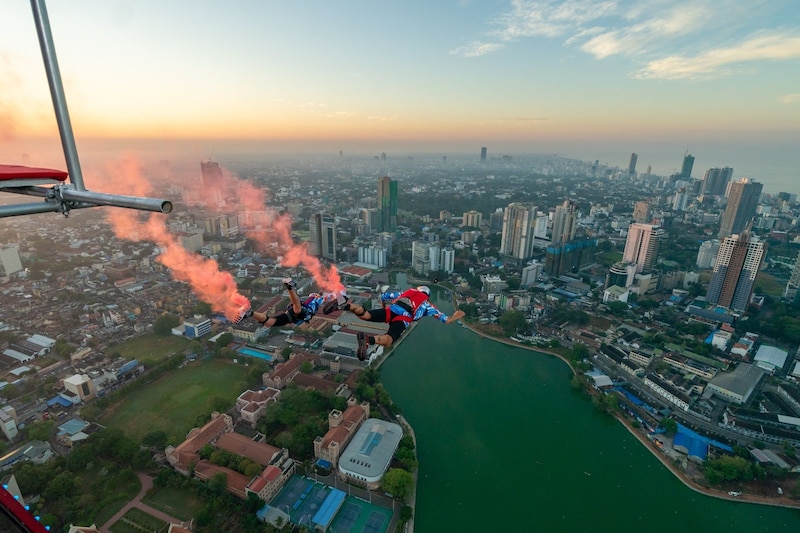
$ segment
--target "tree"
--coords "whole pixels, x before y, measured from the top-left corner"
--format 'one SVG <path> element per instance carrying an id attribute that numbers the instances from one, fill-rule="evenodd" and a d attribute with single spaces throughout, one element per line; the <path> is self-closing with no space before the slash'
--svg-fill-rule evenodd
<path id="1" fill-rule="evenodd" d="M 166 447 L 168 441 L 167 436 L 165 432 L 161 430 L 154 430 L 144 435 L 142 439 L 142 445 L 158 449 L 162 449 Z"/>
<path id="2" fill-rule="evenodd" d="M 179 317 L 170 313 L 163 313 L 154 321 L 154 331 L 157 335 L 166 336 L 171 334 L 171 330 L 179 324 Z"/>
<path id="3" fill-rule="evenodd" d="M 387 471 L 382 480 L 382 487 L 384 491 L 389 493 L 403 502 L 413 487 L 413 478 L 412 474 L 404 470 L 397 468 L 392 468 Z"/>
<path id="4" fill-rule="evenodd" d="M 606 304 L 611 313 L 617 316 L 623 316 L 627 312 L 628 308 L 628 304 L 624 302 L 620 301 L 613 301 Z"/>
<path id="5" fill-rule="evenodd" d="M 525 328 L 527 323 L 524 315 L 521 311 L 511 310 L 503 313 L 498 321 L 506 334 L 511 335 L 517 332 L 517 331 Z"/>
<path id="6" fill-rule="evenodd" d="M 588 356 L 590 352 L 587 346 L 581 342 L 575 342 L 572 346 L 570 350 L 570 358 L 575 361 L 580 361 Z"/>
<path id="7" fill-rule="evenodd" d="M 27 430 L 28 438 L 32 440 L 37 440 L 45 442 L 49 439 L 54 423 L 52 420 L 46 420 L 42 421 L 37 421 L 33 422 L 27 426 Z"/>
<path id="8" fill-rule="evenodd" d="M 677 422 L 673 419 L 666 417 L 660 420 L 659 426 L 665 429 L 667 435 L 671 436 L 677 434 L 678 426 Z"/>
<path id="9" fill-rule="evenodd" d="M 208 303 L 203 301 L 199 301 L 192 310 L 193 314 L 204 316 L 210 314 L 212 310 L 211 305 Z"/>

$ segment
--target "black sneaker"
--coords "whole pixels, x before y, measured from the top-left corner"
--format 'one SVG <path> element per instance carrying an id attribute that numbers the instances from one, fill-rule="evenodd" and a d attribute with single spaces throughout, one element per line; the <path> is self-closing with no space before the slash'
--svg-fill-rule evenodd
<path id="1" fill-rule="evenodd" d="M 358 345 L 357 356 L 360 361 L 364 361 L 366 359 L 368 346 L 367 341 L 367 335 L 363 332 L 358 332 L 357 335 Z"/>
<path id="2" fill-rule="evenodd" d="M 297 283 L 296 281 L 289 278 L 284 278 L 282 281 L 284 285 L 287 290 L 294 290 L 296 287 Z"/>

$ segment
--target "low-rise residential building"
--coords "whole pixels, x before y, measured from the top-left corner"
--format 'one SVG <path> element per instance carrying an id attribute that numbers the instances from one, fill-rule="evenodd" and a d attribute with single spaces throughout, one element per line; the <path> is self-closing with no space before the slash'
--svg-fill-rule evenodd
<path id="1" fill-rule="evenodd" d="M 254 427 L 266 411 L 268 405 L 278 401 L 280 394 L 280 390 L 270 387 L 268 387 L 263 390 L 256 391 L 248 390 L 242 393 L 237 399 L 236 404 L 236 408 L 243 420 L 249 423 Z"/>
<path id="2" fill-rule="evenodd" d="M 300 371 L 301 365 L 306 362 L 310 362 L 316 367 L 319 363 L 319 358 L 311 354 L 292 354 L 291 358 L 287 361 L 277 364 L 273 370 L 262 375 L 262 381 L 264 386 L 281 390 L 287 386 Z"/>
<path id="3" fill-rule="evenodd" d="M 687 411 L 691 402 L 691 398 L 673 385 L 668 382 L 659 375 L 655 373 L 651 373 L 644 378 L 644 383 L 653 390 L 660 396 L 682 410 Z"/>

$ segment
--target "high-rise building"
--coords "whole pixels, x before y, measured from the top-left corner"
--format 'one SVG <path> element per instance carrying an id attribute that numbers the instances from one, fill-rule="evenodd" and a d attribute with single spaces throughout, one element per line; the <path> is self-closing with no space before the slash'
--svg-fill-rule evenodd
<path id="1" fill-rule="evenodd" d="M 664 230 L 658 226 L 647 224 L 634 223 L 629 226 L 622 261 L 626 263 L 635 263 L 637 266 L 637 273 L 649 273 L 655 266 L 660 245 L 660 241 L 664 234 Z"/>
<path id="2" fill-rule="evenodd" d="M 319 257 L 322 257 L 333 261 L 337 261 L 337 229 L 336 220 L 333 216 L 317 213 L 311 216 L 309 224 L 309 239 L 308 248 L 309 254 Z"/>
<path id="3" fill-rule="evenodd" d="M 681 175 L 680 173 L 681 178 L 690 178 L 695 158 L 690 154 L 688 153 L 684 156 L 681 171 Z"/>
<path id="4" fill-rule="evenodd" d="M 480 161 L 486 161 L 487 157 L 487 147 L 481 147 L 481 150 Z"/>
<path id="5" fill-rule="evenodd" d="M 398 195 L 398 185 L 396 180 L 392 180 L 389 176 L 384 176 L 378 180 L 378 219 L 379 223 L 378 232 L 392 232 L 396 231 L 397 223 Z"/>
<path id="6" fill-rule="evenodd" d="M 530 287 L 536 284 L 537 280 L 542 274 L 543 264 L 537 261 L 533 261 L 530 265 L 527 266 L 522 269 L 521 281 L 521 285 L 525 287 Z"/>
<path id="7" fill-rule="evenodd" d="M 556 207 L 553 220 L 553 226 L 551 240 L 551 245 L 557 245 L 572 241 L 575 236 L 577 227 L 578 209 L 576 204 L 569 200 L 565 200 L 562 205 Z"/>
<path id="8" fill-rule="evenodd" d="M 441 249 L 440 256 L 440 263 L 439 270 L 449 274 L 453 273 L 454 269 L 455 251 L 453 248 L 447 247 Z"/>
<path id="9" fill-rule="evenodd" d="M 370 232 L 377 230 L 378 220 L 378 213 L 376 209 L 368 208 L 364 208 L 360 210 L 362 222 L 369 228 Z"/>
<path id="10" fill-rule="evenodd" d="M 218 188 L 222 186 L 223 176 L 221 168 L 217 162 L 210 161 L 204 162 L 201 161 L 201 173 L 203 186 L 209 188 Z"/>
<path id="11" fill-rule="evenodd" d="M 703 178 L 701 190 L 701 194 L 713 196 L 722 196 L 726 194 L 727 188 L 733 176 L 733 169 L 730 167 L 717 168 L 719 167 L 712 167 L 706 171 Z"/>
<path id="12" fill-rule="evenodd" d="M 673 199 L 672 209 L 675 211 L 685 211 L 688 204 L 690 195 L 686 187 L 682 187 L 677 190 Z"/>
<path id="13" fill-rule="evenodd" d="M 412 241 L 412 269 L 417 272 L 423 274 L 427 274 L 433 271 L 438 271 L 441 267 L 441 248 L 434 243 L 418 241 Z"/>
<path id="14" fill-rule="evenodd" d="M 546 247 L 544 269 L 549 275 L 557 277 L 569 273 L 576 273 L 583 268 L 590 265 L 594 262 L 597 249 L 597 239 L 578 239 L 571 242 Z"/>
<path id="15" fill-rule="evenodd" d="M 721 243 L 715 263 L 706 298 L 709 303 L 733 310 L 742 312 L 746 310 L 752 296 L 757 274 L 761 267 L 765 251 L 764 244 L 755 236 L 747 231 L 724 238 Z"/>
<path id="16" fill-rule="evenodd" d="M 636 174 L 636 167 L 638 156 L 636 153 L 632 153 L 630 159 L 628 171 L 628 175 L 632 176 Z"/>
<path id="17" fill-rule="evenodd" d="M 794 300 L 797 296 L 800 286 L 800 254 L 799 252 L 796 259 L 789 279 L 785 288 L 783 296 L 790 300 Z"/>
<path id="18" fill-rule="evenodd" d="M 505 208 L 503 216 L 503 225 L 501 239 L 500 253 L 509 256 L 519 259 L 526 259 L 532 256 L 534 240 L 534 225 L 536 217 L 537 208 L 518 203 L 513 203 Z"/>
<path id="19" fill-rule="evenodd" d="M 632 217 L 634 222 L 642 224 L 650 223 L 652 219 L 651 205 L 649 201 L 645 200 L 641 201 L 637 201 L 635 204 Z"/>
<path id="20" fill-rule="evenodd" d="M 715 263 L 720 246 L 720 240 L 709 240 L 703 242 L 700 247 L 697 255 L 696 264 L 698 268 L 705 269 L 712 268 Z"/>
<path id="21" fill-rule="evenodd" d="M 753 181 L 748 178 L 744 178 L 736 182 L 731 183 L 727 206 L 723 215 L 720 230 L 718 236 L 720 239 L 743 232 L 756 213 L 757 208 L 762 190 L 762 184 L 758 182 Z"/>
<path id="22" fill-rule="evenodd" d="M 480 228 L 482 223 L 482 213 L 473 210 L 463 213 L 462 225 L 466 227 L 471 227 Z"/>
<path id="23" fill-rule="evenodd" d="M 7 276 L 20 271 L 23 269 L 19 254 L 19 247 L 16 243 L 11 245 L 6 245 L 0 246 L 0 276 Z"/>
<path id="24" fill-rule="evenodd" d="M 503 227 L 504 212 L 503 208 L 497 208 L 496 211 L 490 214 L 489 229 L 493 232 L 501 232 Z"/>
<path id="25" fill-rule="evenodd" d="M 378 268 L 385 268 L 388 263 L 388 257 L 387 250 L 384 248 L 372 245 L 368 246 L 358 246 L 358 262 Z"/>

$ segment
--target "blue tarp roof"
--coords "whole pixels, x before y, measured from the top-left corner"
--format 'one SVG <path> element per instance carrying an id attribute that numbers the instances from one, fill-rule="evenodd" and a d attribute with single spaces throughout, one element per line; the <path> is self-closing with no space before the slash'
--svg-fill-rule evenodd
<path id="1" fill-rule="evenodd" d="M 57 396 L 47 401 L 47 406 L 52 407 L 57 405 L 61 405 L 63 407 L 69 407 L 73 405 L 70 401 L 60 396 Z"/>
<path id="2" fill-rule="evenodd" d="M 695 456 L 704 460 L 707 455 L 707 449 L 710 444 L 715 447 L 731 453 L 733 452 L 733 447 L 701 435 L 681 424 L 678 424 L 678 431 L 674 438 L 674 445 L 682 446 L 686 448 L 690 456 Z"/>
<path id="3" fill-rule="evenodd" d="M 326 529 L 330 524 L 344 501 L 346 494 L 342 491 L 334 488 L 322 504 L 319 510 L 312 519 L 313 524 L 319 525 Z"/>

